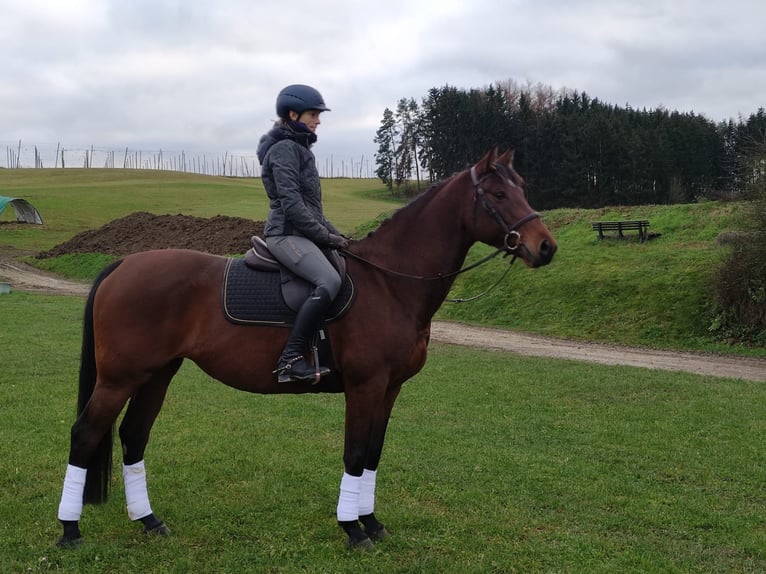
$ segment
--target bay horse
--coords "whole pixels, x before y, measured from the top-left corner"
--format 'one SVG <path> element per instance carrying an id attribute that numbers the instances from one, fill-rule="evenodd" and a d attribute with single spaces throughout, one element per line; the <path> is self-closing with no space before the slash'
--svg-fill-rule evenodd
<path id="1" fill-rule="evenodd" d="M 445 300 L 472 244 L 482 242 L 535 268 L 550 263 L 557 248 L 556 241 L 526 200 L 523 180 L 514 169 L 511 149 L 500 156 L 495 148 L 473 166 L 438 183 L 397 211 L 364 239 L 352 241 L 346 251 L 347 270 L 358 291 L 349 312 L 327 327 L 335 370 L 345 397 L 344 467 L 336 512 L 338 523 L 347 535 L 346 546 L 368 548 L 389 533 L 374 513 L 376 476 L 390 414 L 403 383 L 420 371 L 426 360 L 432 316 Z M 170 529 L 154 515 L 149 502 L 143 456 L 152 426 L 159 413 L 170 382 L 185 358 L 193 361 L 211 377 L 240 390 L 263 394 L 318 392 L 310 383 L 278 383 L 273 370 L 290 330 L 278 327 L 237 325 L 225 319 L 221 306 L 221 285 L 228 258 L 194 251 L 168 249 L 131 254 L 105 268 L 94 282 L 85 307 L 77 418 L 72 427 L 69 456 L 58 514 L 64 530 L 58 544 L 71 547 L 82 542 L 79 522 L 84 503 L 105 503 L 111 480 L 113 429 L 124 406 L 129 404 L 119 427 L 127 508 L 130 520 L 142 522 L 145 532 L 167 534 Z"/>

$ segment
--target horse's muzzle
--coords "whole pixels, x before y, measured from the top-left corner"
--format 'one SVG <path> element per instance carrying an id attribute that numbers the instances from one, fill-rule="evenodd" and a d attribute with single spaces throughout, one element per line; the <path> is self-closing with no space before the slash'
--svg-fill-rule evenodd
<path id="1" fill-rule="evenodd" d="M 522 258 L 529 267 L 535 268 L 550 264 L 557 249 L 557 245 L 555 241 L 546 238 L 541 240 L 538 245 L 536 250 L 531 250 L 524 242 L 521 245 L 525 252 Z"/>

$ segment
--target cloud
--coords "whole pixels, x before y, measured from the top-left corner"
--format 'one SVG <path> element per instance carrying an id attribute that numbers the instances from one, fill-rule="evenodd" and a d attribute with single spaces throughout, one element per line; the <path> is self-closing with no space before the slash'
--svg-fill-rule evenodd
<path id="1" fill-rule="evenodd" d="M 713 121 L 750 114 L 766 104 L 766 49 L 760 28 L 766 16 L 766 6 L 759 0 L 731 0 L 727 3 L 606 0 L 498 1 L 478 0 L 394 0 L 359 3 L 343 0 L 277 2 L 273 1 L 220 0 L 214 4 L 192 0 L 71 0 L 67 2 L 0 0 L 0 40 L 5 56 L 0 61 L 0 145 L 20 139 L 39 143 L 65 141 L 68 145 L 134 147 L 253 153 L 259 137 L 274 120 L 274 99 L 281 86 L 304 82 L 318 87 L 333 111 L 324 116 L 316 151 L 318 157 L 373 156 L 373 137 L 385 107 L 394 108 L 401 97 L 423 99 L 431 87 L 477 88 L 508 79 L 580 90 L 609 103 L 651 108 L 659 106 L 704 114 Z"/>

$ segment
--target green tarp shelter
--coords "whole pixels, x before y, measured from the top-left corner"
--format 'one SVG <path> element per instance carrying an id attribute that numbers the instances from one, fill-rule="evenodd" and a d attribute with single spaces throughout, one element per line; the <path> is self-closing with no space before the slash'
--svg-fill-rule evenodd
<path id="1" fill-rule="evenodd" d="M 0 215 L 9 204 L 15 209 L 16 221 L 35 224 L 43 224 L 43 221 L 37 209 L 24 199 L 0 196 Z"/>

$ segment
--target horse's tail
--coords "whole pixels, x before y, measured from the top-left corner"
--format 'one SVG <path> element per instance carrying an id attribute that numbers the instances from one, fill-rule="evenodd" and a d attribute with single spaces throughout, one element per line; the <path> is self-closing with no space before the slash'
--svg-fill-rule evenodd
<path id="1" fill-rule="evenodd" d="M 84 315 L 77 413 L 78 417 L 83 413 L 94 391 L 97 378 L 97 372 L 95 356 L 95 341 L 93 319 L 93 310 L 96 291 L 105 278 L 109 275 L 121 264 L 122 260 L 118 260 L 105 267 L 100 273 L 94 282 L 87 300 Z M 87 468 L 86 481 L 84 493 L 84 503 L 97 504 L 106 502 L 108 498 L 112 469 L 113 426 L 104 436 L 95 451 Z"/>

